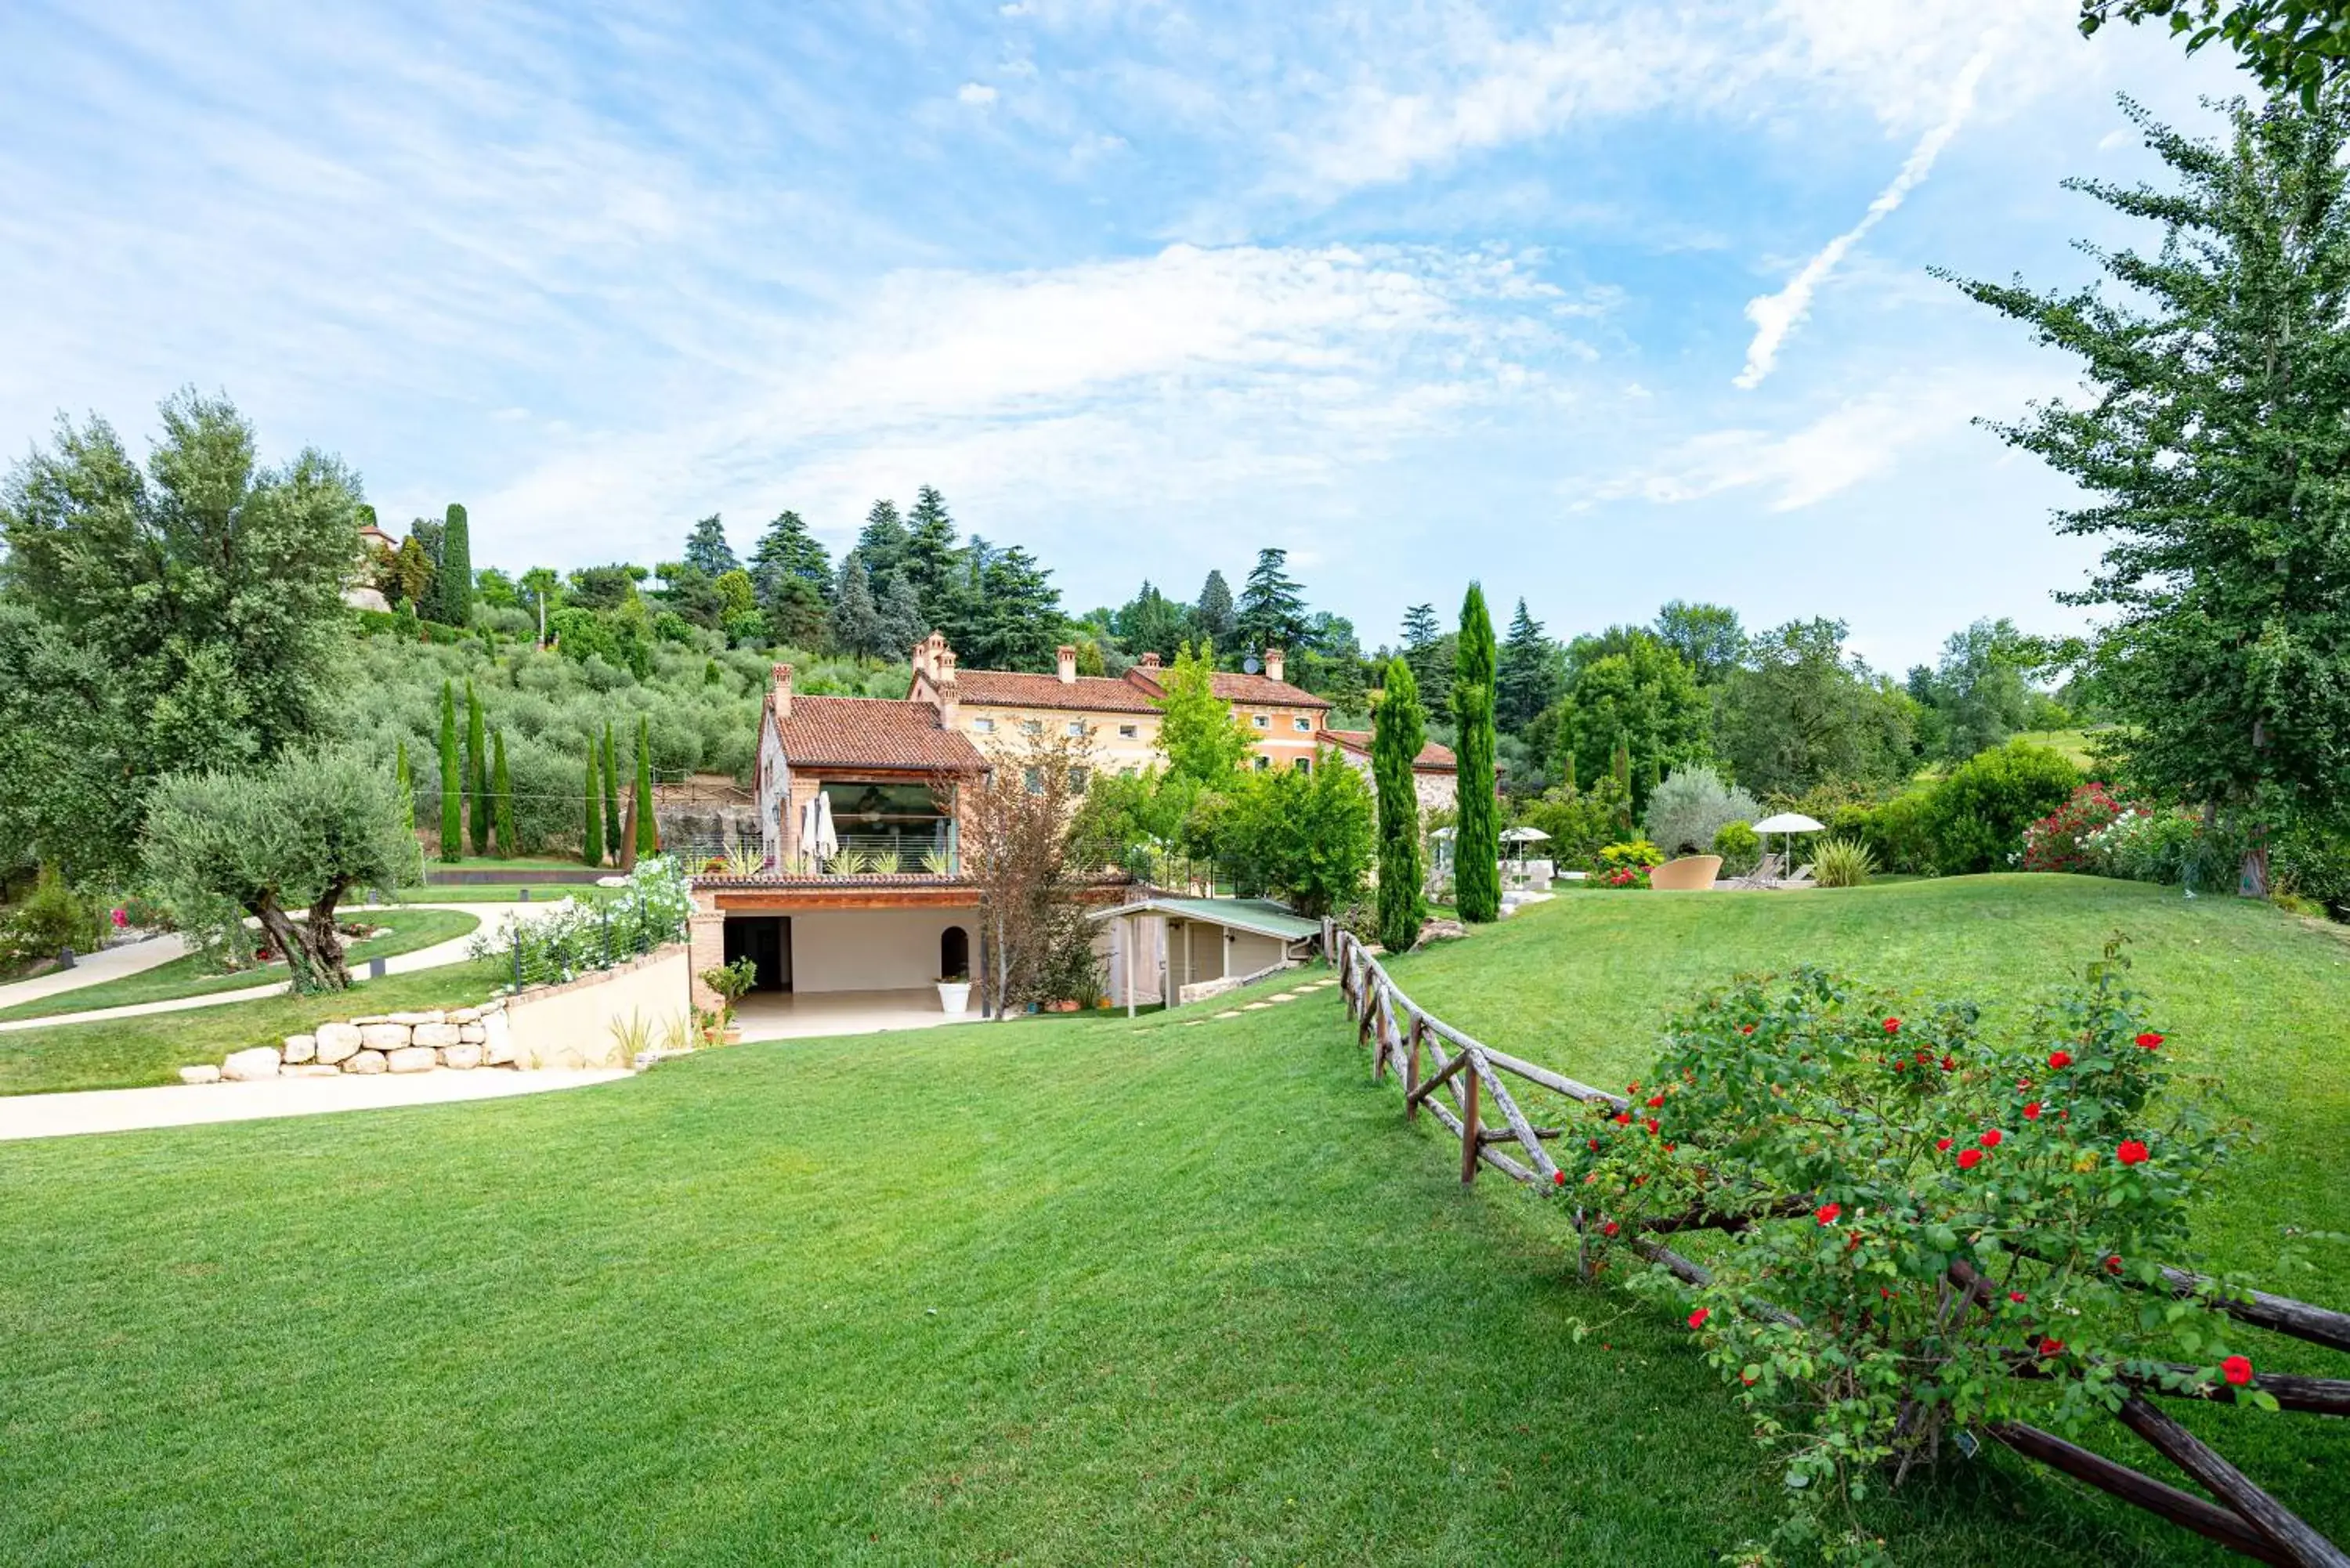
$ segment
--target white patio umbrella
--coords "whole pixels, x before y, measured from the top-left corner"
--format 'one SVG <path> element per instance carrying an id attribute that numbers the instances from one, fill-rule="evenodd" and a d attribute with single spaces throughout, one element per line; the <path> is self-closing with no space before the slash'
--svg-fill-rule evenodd
<path id="1" fill-rule="evenodd" d="M 1519 857 L 1523 858 L 1523 846 L 1531 843 L 1548 841 L 1552 836 L 1544 831 L 1530 826 L 1522 826 L 1503 831 L 1499 836 L 1500 842 L 1520 846 Z"/>
<path id="2" fill-rule="evenodd" d="M 1769 835 L 1777 834 L 1783 836 L 1783 853 L 1792 859 L 1792 836 L 1800 833 L 1815 833 L 1825 831 L 1825 825 L 1802 814 L 1790 812 L 1773 815 L 1752 825 L 1754 830 L 1763 840 L 1766 852 Z"/>
<path id="3" fill-rule="evenodd" d="M 814 840 L 816 851 L 822 857 L 827 860 L 837 855 L 839 847 L 829 795 L 820 792 L 815 799 L 816 815 Z"/>

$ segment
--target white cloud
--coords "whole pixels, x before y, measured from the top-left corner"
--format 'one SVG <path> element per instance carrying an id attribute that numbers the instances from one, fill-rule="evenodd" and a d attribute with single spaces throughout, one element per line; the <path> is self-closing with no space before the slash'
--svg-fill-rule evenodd
<path id="1" fill-rule="evenodd" d="M 983 107 L 993 104 L 997 99 L 999 91 L 993 86 L 973 82 L 966 82 L 957 90 L 957 100 L 966 105 Z"/>
<path id="2" fill-rule="evenodd" d="M 1756 327 L 1744 367 L 1733 384 L 1751 390 L 1770 373 L 1785 337 L 1807 314 L 1814 293 L 1855 244 L 1901 205 L 1907 195 L 1929 176 L 1938 157 L 1971 112 L 1977 86 L 1992 55 L 1987 47 L 1969 59 L 1950 91 L 1945 116 L 1921 136 L 1893 181 L 1885 187 L 1856 224 L 1829 241 L 1778 293 L 1750 299 L 1744 313 Z"/>

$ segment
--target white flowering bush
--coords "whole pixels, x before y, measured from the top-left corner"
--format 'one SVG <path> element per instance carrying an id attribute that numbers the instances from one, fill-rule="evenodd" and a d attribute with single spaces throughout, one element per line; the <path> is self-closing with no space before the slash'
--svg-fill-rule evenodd
<path id="1" fill-rule="evenodd" d="M 686 877 L 673 857 L 656 857 L 639 862 L 622 888 L 609 900 L 574 903 L 567 909 L 529 922 L 509 919 L 496 931 L 475 936 L 470 950 L 473 959 L 497 961 L 524 984 L 561 983 L 588 971 L 605 968 L 683 938 L 692 905 Z"/>

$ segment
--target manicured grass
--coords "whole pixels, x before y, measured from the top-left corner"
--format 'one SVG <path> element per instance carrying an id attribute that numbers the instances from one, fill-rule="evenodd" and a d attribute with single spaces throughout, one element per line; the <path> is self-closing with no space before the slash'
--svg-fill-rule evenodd
<path id="1" fill-rule="evenodd" d="M 199 956 L 191 954 L 130 976 L 0 1009 L 0 1021 L 43 1017 L 240 990 L 270 983 L 285 984 L 288 972 L 282 962 L 244 971 L 223 974 Z M 469 934 L 480 925 L 476 917 L 460 911 L 431 909 L 392 910 L 355 913 L 346 918 L 382 929 L 383 934 L 349 944 L 347 951 L 354 967 L 374 957 L 390 957 L 415 951 Z"/>
<path id="2" fill-rule="evenodd" d="M 399 889 L 394 896 L 402 903 L 505 903 L 521 901 L 525 890 L 532 902 L 553 902 L 567 898 L 588 899 L 610 896 L 611 890 L 587 884 L 494 885 L 441 885 Z"/>
<path id="3" fill-rule="evenodd" d="M 322 1022 L 371 1012 L 477 1003 L 491 995 L 503 975 L 495 962 L 463 962 L 361 983 L 344 992 L 307 997 L 283 996 L 193 1010 L 0 1033 L 0 1096 L 175 1083 L 179 1067 L 219 1060 L 233 1049 L 276 1042 Z"/>
<path id="4" fill-rule="evenodd" d="M 1207 1009 L 743 1046 L 670 1064 L 640 1080 L 522 1100 L 0 1147 L 0 1342 L 11 1346 L 0 1411 L 12 1460 L 0 1560 L 319 1562 L 1709 1563 L 1776 1515 L 1777 1479 L 1673 1313 L 1576 1280 L 1557 1211 L 1504 1181 L 1460 1189 L 1453 1147 L 1431 1122 L 1404 1123 L 1394 1086 L 1372 1088 L 1333 989 L 1222 1022 Z M 2340 1073 L 2325 1044 L 2350 997 L 2350 950 L 2263 908 L 2163 902 L 2152 890 L 2048 878 L 1991 878 L 1832 894 L 1578 896 L 1396 965 L 1416 995 L 1524 1054 L 1594 1076 L 1630 1070 L 1670 992 L 1736 963 L 1825 956 L 1891 978 L 1942 971 L 2012 1001 L 2124 922 L 2188 1061 L 2239 1064 L 2278 1139 L 2214 1206 L 2225 1247 L 2293 1218 L 2342 1230 Z M 1901 1562 L 2131 1564 L 2220 1560 L 2198 1542 L 1992 1454 L 1869 1511 Z M 2216 1412 L 2198 1423 L 2320 1527 L 2350 1534 L 2350 1438 L 2314 1418 Z M 2300 1293 L 2340 1299 L 2340 1255 Z"/>

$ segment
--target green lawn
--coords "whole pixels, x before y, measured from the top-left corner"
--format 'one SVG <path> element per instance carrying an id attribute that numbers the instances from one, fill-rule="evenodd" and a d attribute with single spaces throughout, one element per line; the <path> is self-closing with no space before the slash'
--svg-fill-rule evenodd
<path id="1" fill-rule="evenodd" d="M 0 1021 L 43 1017 L 240 990 L 286 980 L 287 971 L 282 962 L 258 970 L 223 974 L 198 955 L 192 954 L 128 977 L 0 1009 Z M 480 925 L 477 917 L 452 909 L 374 910 L 345 917 L 381 929 L 383 934 L 349 944 L 348 952 L 354 968 L 372 958 L 398 956 L 470 934 Z"/>
<path id="2" fill-rule="evenodd" d="M 0 1561 L 469 1562 L 1708 1563 L 1775 1514 L 1775 1479 L 1673 1314 L 1576 1281 L 1556 1211 L 1498 1179 L 1464 1193 L 1441 1129 L 1402 1122 L 1394 1088 L 1372 1089 L 1333 990 L 1222 1022 L 1205 1010 L 733 1047 L 619 1084 L 522 1100 L 0 1147 L 0 1428 L 12 1460 Z M 2060 878 L 1982 878 L 1831 894 L 1577 896 L 1397 965 L 1406 985 L 1501 1044 L 1598 1078 L 1632 1070 L 1671 991 L 1739 962 L 1836 958 L 1887 979 L 1946 972 L 2006 1006 L 2125 925 L 2186 1059 L 2237 1069 L 2274 1139 L 2212 1210 L 2218 1251 L 2256 1263 L 2285 1220 L 2350 1231 L 2339 1033 L 2350 999 L 2350 948 L 2266 909 Z M 2219 1561 L 2199 1542 L 1995 1454 L 1872 1511 L 1902 1562 L 2121 1564 Z M 2350 1535 L 2350 1428 L 2217 1410 L 2198 1424 L 2322 1528 Z M 2345 1297 L 2340 1248 L 2297 1293 Z M 2343 1375 L 2311 1349 L 2289 1365 Z"/>
<path id="3" fill-rule="evenodd" d="M 219 1060 L 233 1049 L 272 1043 L 325 1022 L 371 1012 L 471 1004 L 488 999 L 504 975 L 497 963 L 468 961 L 360 983 L 346 992 L 311 997 L 285 996 L 133 1018 L 0 1033 L 0 1096 L 175 1083 L 181 1066 Z"/>
<path id="4" fill-rule="evenodd" d="M 533 902 L 553 902 L 567 898 L 588 899 L 608 897 L 611 891 L 588 883 L 529 885 L 511 884 L 470 886 L 451 884 L 398 889 L 394 896 L 401 903 L 506 903 L 519 901 L 525 889 Z"/>

